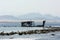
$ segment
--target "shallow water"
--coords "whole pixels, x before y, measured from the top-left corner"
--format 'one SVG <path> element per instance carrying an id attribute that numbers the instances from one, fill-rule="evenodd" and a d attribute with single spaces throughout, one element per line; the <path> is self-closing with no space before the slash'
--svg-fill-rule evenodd
<path id="1" fill-rule="evenodd" d="M 5 31 L 3 32 L 8 32 L 15 31 L 13 32 L 21 31 L 19 32 L 24 31 L 33 30 L 38 29 L 42 29 L 42 27 L 0 27 L 0 32 Z"/>
<path id="2" fill-rule="evenodd" d="M 60 40 L 60 32 L 50 32 L 52 33 L 42 34 L 35 34 L 27 35 L 29 34 L 25 35 L 18 35 L 18 34 L 10 36 L 0 36 L 0 39 L 8 39 L 12 38 L 13 39 L 17 39 L 21 38 L 24 39 L 28 38 L 28 39 L 41 40 Z M 50 35 L 52 34 L 55 34 L 55 36 Z"/>
<path id="3" fill-rule="evenodd" d="M 13 39 L 18 39 L 23 38 L 21 39 L 26 38 L 37 40 L 60 40 L 60 32 L 50 32 L 52 33 L 40 34 L 34 34 L 28 35 L 30 34 L 24 35 L 19 35 L 17 34 L 9 36 L 4 35 L 6 36 L 1 36 L 0 34 L 0 39 L 8 39 L 12 38 Z M 40 27 L 0 27 L 0 33 L 2 31 L 6 32 L 17 31 L 23 31 L 32 30 L 39 29 L 43 29 Z M 56 34 L 54 36 L 50 35 L 52 34 Z"/>

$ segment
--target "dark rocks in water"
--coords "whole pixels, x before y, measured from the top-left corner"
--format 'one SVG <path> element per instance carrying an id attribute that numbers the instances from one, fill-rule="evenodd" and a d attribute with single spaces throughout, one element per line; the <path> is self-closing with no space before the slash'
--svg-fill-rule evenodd
<path id="1" fill-rule="evenodd" d="M 9 33 L 9 35 L 14 35 L 16 33 L 12 31 L 12 32 Z"/>
<path id="2" fill-rule="evenodd" d="M 53 36 L 55 36 L 55 34 L 50 34 Z"/>
<path id="3" fill-rule="evenodd" d="M 36 34 L 40 34 L 40 30 L 35 30 L 34 33 Z"/>
<path id="4" fill-rule="evenodd" d="M 49 29 L 50 32 L 55 32 L 55 29 Z"/>
<path id="5" fill-rule="evenodd" d="M 9 33 L 6 33 L 4 34 L 9 36 Z"/>
<path id="6" fill-rule="evenodd" d="M 7 33 L 1 32 L 0 35 L 9 35 L 7 36 L 12 35 L 17 34 L 14 32 Z"/>
<path id="7" fill-rule="evenodd" d="M 26 33 L 28 34 L 35 34 L 37 32 L 35 30 L 31 30 Z"/>
<path id="8" fill-rule="evenodd" d="M 23 34 L 19 32 L 18 34 L 21 35 Z"/>
<path id="9" fill-rule="evenodd" d="M 33 34 L 33 31 L 28 31 L 27 34 Z"/>
<path id="10" fill-rule="evenodd" d="M 39 30 L 35 29 L 37 30 L 32 30 L 21 32 L 17 31 L 19 32 L 13 32 L 13 31 L 9 33 L 4 33 L 4 31 L 0 33 L 0 35 L 5 36 L 3 35 L 7 35 L 7 36 L 16 34 L 21 35 L 25 35 L 30 34 L 28 35 L 33 34 L 38 34 L 47 33 L 51 32 L 60 31 L 60 28 L 52 28 L 50 29 L 45 29 Z M 53 36 L 56 34 L 51 34 Z"/>
<path id="11" fill-rule="evenodd" d="M 28 33 L 24 32 L 22 33 L 25 35 Z"/>
<path id="12" fill-rule="evenodd" d="M 41 33 L 47 33 L 51 31 L 47 30 L 43 29 L 45 30 L 40 30 Z"/>
<path id="13" fill-rule="evenodd" d="M 5 36 L 4 31 L 0 33 L 0 35 L 4 36 L 4 34 Z"/>
<path id="14" fill-rule="evenodd" d="M 23 35 L 23 32 L 18 32 L 20 31 L 16 32 L 15 33 L 19 35 Z"/>

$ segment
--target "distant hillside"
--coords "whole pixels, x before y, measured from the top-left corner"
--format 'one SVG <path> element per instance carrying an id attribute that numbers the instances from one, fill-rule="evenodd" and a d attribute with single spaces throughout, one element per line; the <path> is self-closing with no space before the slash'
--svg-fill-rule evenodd
<path id="1" fill-rule="evenodd" d="M 0 20 L 18 20 L 18 18 L 10 15 L 2 15 L 4 16 L 0 16 Z"/>
<path id="2" fill-rule="evenodd" d="M 49 20 L 60 20 L 60 17 L 49 15 L 48 14 L 44 15 L 37 13 L 29 13 L 31 14 L 22 15 L 18 17 L 12 16 L 10 15 L 6 15 L 0 16 L 0 20 L 44 20 L 42 19 Z"/>
<path id="3" fill-rule="evenodd" d="M 42 19 L 51 20 L 60 20 L 60 17 L 50 15 L 46 14 L 47 15 L 42 15 L 38 13 L 31 13 L 29 14 L 24 15 L 20 16 L 19 15 L 19 19 L 23 20 L 23 19 L 27 20 L 31 19 L 32 20 L 40 20 L 38 19 L 42 20 L 40 19 L 44 20 Z"/>
<path id="4" fill-rule="evenodd" d="M 36 20 L 41 19 L 43 18 L 41 16 L 43 15 L 38 14 L 34 13 L 36 14 L 32 13 L 31 14 L 27 14 L 25 15 L 19 16 L 19 19 L 29 20 L 30 19 L 38 19 Z"/>

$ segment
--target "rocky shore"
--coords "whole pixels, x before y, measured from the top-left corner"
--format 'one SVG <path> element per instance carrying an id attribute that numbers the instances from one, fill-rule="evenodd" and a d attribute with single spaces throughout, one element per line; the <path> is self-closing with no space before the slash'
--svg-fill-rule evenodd
<path id="1" fill-rule="evenodd" d="M 19 32 L 13 32 L 13 31 L 8 33 L 4 33 L 4 31 L 2 32 L 0 32 L 0 35 L 5 36 L 3 35 L 7 35 L 7 36 L 16 34 L 21 35 L 25 35 L 30 34 L 28 35 L 33 34 L 40 34 L 47 33 L 51 32 L 60 31 L 60 27 L 49 27 L 51 28 L 48 27 L 47 29 L 43 28 L 42 30 L 30 30 L 21 32 L 17 31 Z"/>

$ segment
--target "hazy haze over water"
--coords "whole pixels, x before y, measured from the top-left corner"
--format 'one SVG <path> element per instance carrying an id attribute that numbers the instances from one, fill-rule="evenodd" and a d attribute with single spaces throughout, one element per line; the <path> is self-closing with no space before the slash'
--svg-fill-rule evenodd
<path id="1" fill-rule="evenodd" d="M 37 13 L 46 14 L 50 14 L 56 16 L 54 15 L 59 16 L 60 10 L 59 12 L 60 8 L 60 4 L 59 6 L 60 2 L 60 0 L 0 0 L 0 15 L 14 15 L 14 16 L 27 14 L 28 13 Z"/>

